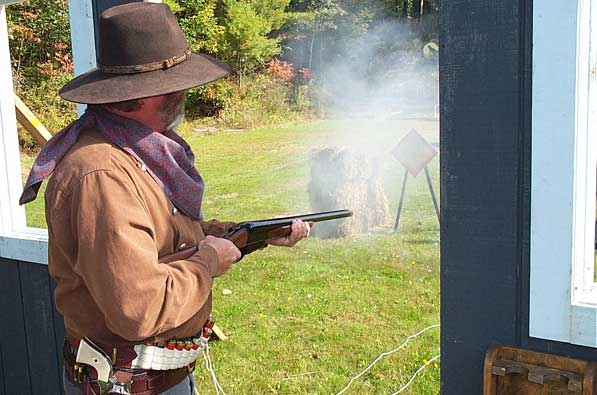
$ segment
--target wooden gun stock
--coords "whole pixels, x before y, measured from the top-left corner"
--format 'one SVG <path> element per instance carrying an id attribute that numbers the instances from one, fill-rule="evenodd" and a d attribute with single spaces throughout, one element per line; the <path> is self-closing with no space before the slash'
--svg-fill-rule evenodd
<path id="1" fill-rule="evenodd" d="M 316 222 L 344 218 L 352 216 L 352 212 L 348 210 L 339 210 L 335 211 L 272 219 L 259 221 L 246 222 L 240 223 L 230 229 L 223 237 L 233 242 L 241 252 L 243 256 L 251 253 L 267 246 L 267 240 L 276 238 L 285 237 L 291 234 L 291 224 L 294 219 L 299 219 L 309 223 L 310 227 Z M 170 263 L 175 261 L 188 259 L 198 251 L 198 247 L 194 246 L 159 258 L 159 263 Z"/>

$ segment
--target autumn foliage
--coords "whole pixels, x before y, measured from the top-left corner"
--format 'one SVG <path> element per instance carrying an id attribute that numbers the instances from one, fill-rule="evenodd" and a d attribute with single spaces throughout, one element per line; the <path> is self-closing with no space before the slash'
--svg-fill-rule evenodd
<path id="1" fill-rule="evenodd" d="M 7 7 L 7 15 L 13 73 L 17 88 L 24 87 L 36 86 L 49 78 L 54 78 L 62 74 L 71 74 L 73 70 L 73 64 L 70 46 L 70 35 L 67 0 L 31 0 L 25 3 L 14 4 Z"/>
<path id="2" fill-rule="evenodd" d="M 274 59 L 267 63 L 265 70 L 266 74 L 275 79 L 283 81 L 289 81 L 295 78 L 295 74 L 294 69 L 292 64 L 276 59 Z"/>

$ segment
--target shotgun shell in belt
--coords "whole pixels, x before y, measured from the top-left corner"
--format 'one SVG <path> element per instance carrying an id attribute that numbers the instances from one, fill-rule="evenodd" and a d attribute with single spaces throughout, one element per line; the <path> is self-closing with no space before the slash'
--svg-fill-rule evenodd
<path id="1" fill-rule="evenodd" d="M 164 361 L 166 357 L 166 353 L 171 352 L 171 351 L 164 347 L 159 348 L 159 346 L 154 352 L 154 357 L 153 357 L 151 369 L 156 370 L 163 370 L 164 368 Z"/>
<path id="2" fill-rule="evenodd" d="M 193 345 L 193 350 L 195 350 L 199 349 L 200 345 L 201 345 L 200 338 L 196 337 L 192 339 Z"/>
<path id="3" fill-rule="evenodd" d="M 159 350 L 157 347 L 144 345 L 135 345 L 134 349 L 138 357 L 132 361 L 131 365 L 137 367 L 144 369 L 151 369 L 155 350 Z"/>
<path id="4" fill-rule="evenodd" d="M 176 347 L 176 342 L 175 340 L 171 340 L 167 342 L 166 349 L 170 350 L 174 350 Z"/>
<path id="5" fill-rule="evenodd" d="M 184 347 L 184 342 L 180 341 L 177 341 L 176 351 L 172 352 L 173 358 L 171 362 L 171 369 L 181 364 L 182 362 Z"/>
<path id="6" fill-rule="evenodd" d="M 176 349 L 171 349 L 167 348 L 163 351 L 165 351 L 164 356 L 162 363 L 163 367 L 161 368 L 164 370 L 169 370 L 174 363 L 175 356 L 177 353 Z"/>
<path id="7" fill-rule="evenodd" d="M 184 351 L 186 355 L 185 360 L 185 364 L 187 364 L 191 362 L 192 360 L 192 356 L 193 352 L 192 348 L 193 344 L 188 338 L 185 342 L 185 349 Z"/>

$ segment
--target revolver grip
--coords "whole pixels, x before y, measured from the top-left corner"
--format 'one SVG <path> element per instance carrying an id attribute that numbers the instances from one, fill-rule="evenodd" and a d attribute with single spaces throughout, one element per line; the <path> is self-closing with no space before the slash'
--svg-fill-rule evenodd
<path id="1" fill-rule="evenodd" d="M 107 392 L 113 385 L 111 380 L 113 372 L 110 357 L 97 346 L 87 338 L 83 338 L 80 342 L 76 358 L 76 362 L 90 366 L 97 371 L 98 383 L 100 387 L 100 393 L 103 394 Z"/>

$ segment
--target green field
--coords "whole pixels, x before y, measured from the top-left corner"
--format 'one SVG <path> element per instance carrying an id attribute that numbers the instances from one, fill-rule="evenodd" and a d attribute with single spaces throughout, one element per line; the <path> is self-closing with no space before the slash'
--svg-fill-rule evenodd
<path id="1" fill-rule="evenodd" d="M 420 176 L 409 184 L 399 234 L 393 233 L 391 225 L 375 233 L 338 240 L 308 239 L 292 249 L 270 248 L 247 257 L 226 275 L 216 280 L 214 288 L 214 317 L 229 337 L 227 341 L 213 342 L 211 354 L 220 383 L 227 394 L 336 394 L 355 375 L 381 353 L 395 348 L 408 336 L 425 327 L 439 322 L 439 227 L 426 186 L 424 176 Z M 194 149 L 198 166 L 207 186 L 203 205 L 205 217 L 239 221 L 310 211 L 307 189 L 309 178 L 309 153 L 311 149 L 351 143 L 374 147 L 384 162 L 384 185 L 393 214 L 396 210 L 403 169 L 388 153 L 411 128 L 419 129 L 433 144 L 438 142 L 438 123 L 429 121 L 396 121 L 376 123 L 367 131 L 365 121 L 325 122 L 228 134 L 198 135 L 186 124 L 184 133 Z M 420 366 L 439 353 L 439 330 L 435 329 L 414 340 L 402 351 L 384 359 L 356 382 L 346 394 L 391 394 L 401 387 Z M 433 362 L 404 394 L 439 394 L 439 363 Z M 215 393 L 211 379 L 202 363 L 195 374 L 199 394 Z M 43 226 L 43 204 L 41 200 L 27 207 L 29 223 L 34 226 Z M 429 165 L 437 192 L 438 188 L 438 159 Z M 233 293 L 224 297 L 222 289 L 230 289 Z M 24 158 L 24 163 L 29 166 L 32 158 Z"/>

